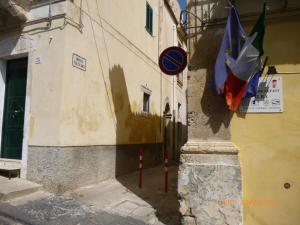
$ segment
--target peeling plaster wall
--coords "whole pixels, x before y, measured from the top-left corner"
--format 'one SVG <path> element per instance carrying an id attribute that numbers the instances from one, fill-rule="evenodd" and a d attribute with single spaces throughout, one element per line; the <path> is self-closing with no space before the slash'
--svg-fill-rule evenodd
<path id="1" fill-rule="evenodd" d="M 173 106 L 173 78 L 162 74 L 158 66 L 159 53 L 167 47 L 177 44 L 176 28 L 171 16 L 162 2 L 160 8 L 157 1 L 149 1 L 154 13 L 153 28 L 153 36 L 145 30 L 146 2 L 138 1 L 111 3 L 111 1 L 91 1 L 83 3 L 82 14 L 83 28 L 82 33 L 70 26 L 66 27 L 66 34 L 65 57 L 71 59 L 73 52 L 87 59 L 87 71 L 76 70 L 71 64 L 65 64 L 65 72 L 63 80 L 63 107 L 61 117 L 61 126 L 62 132 L 61 141 L 62 145 L 81 145 L 116 144 L 158 143 L 162 142 L 162 132 L 161 128 L 162 112 L 165 106 L 163 105 L 166 98 L 170 99 L 171 110 Z M 177 103 L 186 104 L 185 96 L 186 80 L 183 87 L 179 88 L 174 78 L 176 88 L 174 104 L 177 116 Z M 142 113 L 143 93 L 143 87 L 151 91 L 150 104 L 150 114 L 146 115 Z M 70 4 L 70 15 L 76 22 L 79 17 L 79 2 L 75 2 L 74 6 Z M 183 113 L 182 123 L 186 126 L 185 113 Z M 159 25 L 159 12 L 161 16 L 161 22 Z"/>
<path id="2" fill-rule="evenodd" d="M 56 19 L 52 21 L 49 29 L 47 21 L 25 27 L 24 31 L 35 44 L 31 54 L 30 63 L 32 76 L 30 121 L 29 134 L 29 145 L 37 146 L 100 145 L 106 145 L 136 143 L 158 143 L 162 141 L 161 124 L 161 118 L 165 100 L 169 98 L 171 109 L 173 108 L 173 78 L 162 74 L 158 66 L 158 56 L 165 48 L 177 43 L 176 29 L 173 29 L 175 23 L 162 0 L 160 9 L 157 1 L 149 2 L 154 10 L 154 32 L 152 36 L 145 30 L 145 12 L 146 2 L 136 1 L 129 4 L 124 2 L 111 4 L 111 1 L 91 1 L 84 3 L 81 13 L 79 7 L 81 1 L 74 1 L 75 5 L 67 0 L 51 5 L 52 15 L 68 14 L 69 19 Z M 12 33 L 2 33 L 1 41 L 5 41 L 8 48 L 0 51 L 1 57 L 18 54 L 14 49 L 23 32 Z M 176 91 L 174 105 L 177 114 L 177 103 L 180 102 L 183 107 L 181 122 L 186 125 L 185 105 L 186 75 L 185 71 L 183 84 L 180 88 L 174 78 Z M 151 91 L 150 108 L 150 115 L 141 114 L 142 108 L 143 95 L 142 86 Z M 48 17 L 49 6 L 45 6 L 31 9 L 29 13 L 30 19 L 39 19 Z M 73 52 L 87 59 L 87 65 L 86 72 L 72 66 L 72 58 Z M 161 12 L 160 35 L 158 29 L 159 9 Z M 113 85 L 122 85 L 121 90 L 111 89 Z M 79 27 L 81 14 L 83 26 L 81 32 Z M 120 124 L 119 131 L 126 129 L 130 132 L 117 132 L 116 129 Z M 121 16 L 127 20 L 119 20 L 114 14 Z M 117 80 L 117 76 L 122 76 L 122 83 Z M 164 31 L 170 28 L 169 32 Z"/>
<path id="3" fill-rule="evenodd" d="M 162 74 L 158 66 L 158 55 L 164 48 L 178 44 L 175 22 L 169 14 L 164 3 L 153 0 L 148 1 L 153 9 L 153 34 L 151 35 L 145 30 L 146 8 L 146 1 L 103 1 L 89 0 L 84 2 L 80 11 L 80 1 L 62 1 L 51 5 L 51 16 L 57 17 L 49 23 L 49 5 L 33 8 L 29 12 L 29 20 L 46 19 L 14 33 L 5 32 L 0 38 L 0 42 L 7 39 L 10 44 L 4 56 L 0 50 L 0 56 L 6 60 L 12 57 L 22 57 L 29 54 L 29 64 L 30 70 L 28 92 L 30 100 L 28 124 L 24 129 L 29 142 L 24 144 L 28 147 L 27 164 L 27 178 L 44 185 L 46 189 L 55 192 L 61 192 L 132 172 L 137 169 L 138 152 L 142 146 L 145 150 L 145 167 L 158 166 L 162 161 L 162 116 L 167 98 L 172 109 L 175 108 L 175 118 L 177 123 L 177 103 L 181 102 L 183 112 L 186 106 L 186 71 L 184 75 L 183 86 L 179 87 L 176 79 Z M 24 31 L 35 44 L 29 53 L 26 49 L 21 55 L 14 52 L 18 40 Z M 85 71 L 72 66 L 72 58 L 74 53 L 87 60 Z M 142 113 L 144 89 L 151 93 L 149 113 Z M 184 129 L 186 125 L 186 113 L 182 112 L 180 121 Z M 170 32 L 159 33 L 159 26 L 163 30 L 171 26 Z M 159 9 L 162 13 L 164 22 L 159 21 Z M 173 102 L 173 84 L 175 88 L 175 97 Z"/>

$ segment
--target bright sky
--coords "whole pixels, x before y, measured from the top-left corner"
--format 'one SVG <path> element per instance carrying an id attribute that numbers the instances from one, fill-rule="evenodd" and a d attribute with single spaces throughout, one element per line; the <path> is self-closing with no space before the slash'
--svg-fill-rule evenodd
<path id="1" fill-rule="evenodd" d="M 186 7 L 186 0 L 178 0 L 181 7 L 181 9 L 185 9 Z"/>

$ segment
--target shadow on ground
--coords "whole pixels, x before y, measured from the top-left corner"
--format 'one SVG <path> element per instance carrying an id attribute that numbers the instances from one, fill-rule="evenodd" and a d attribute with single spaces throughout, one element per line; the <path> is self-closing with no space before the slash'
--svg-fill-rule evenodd
<path id="1" fill-rule="evenodd" d="M 163 159 L 163 151 L 164 145 L 162 140 L 164 127 L 163 129 L 164 120 L 160 116 L 147 113 L 135 113 L 141 111 L 142 107 L 130 101 L 123 68 L 119 65 L 114 65 L 109 72 L 109 76 L 113 101 L 116 118 L 116 141 L 117 145 L 116 154 L 116 177 L 119 182 L 132 192 L 151 205 L 156 210 L 156 214 L 158 218 L 162 223 L 175 225 L 180 223 L 179 210 L 179 203 L 177 197 L 177 179 L 178 167 L 173 167 L 173 175 L 169 180 L 170 188 L 169 193 L 164 194 L 164 169 L 162 165 Z M 137 186 L 138 182 L 136 177 L 132 176 L 128 177 L 123 175 L 136 171 L 138 167 L 139 151 L 140 147 L 144 149 L 143 164 L 144 168 L 148 168 L 161 166 L 161 175 L 149 173 L 143 177 L 143 186 L 141 190 Z M 176 158 L 177 153 L 169 151 L 169 158 Z M 167 129 L 173 124 L 169 121 Z M 128 143 L 135 143 L 133 144 L 126 144 Z"/>
<path id="2" fill-rule="evenodd" d="M 164 170 L 163 166 L 151 169 L 148 169 L 144 176 L 143 181 L 142 188 L 139 188 L 137 184 L 137 176 L 128 175 L 118 178 L 118 181 L 128 189 L 143 200 L 150 204 L 156 211 L 155 214 L 159 221 L 164 224 L 173 225 L 181 224 L 180 221 L 179 204 L 177 194 L 178 165 L 174 164 L 169 168 L 169 184 L 168 191 L 169 192 L 165 193 L 164 188 Z M 160 167 L 161 173 L 157 172 Z"/>

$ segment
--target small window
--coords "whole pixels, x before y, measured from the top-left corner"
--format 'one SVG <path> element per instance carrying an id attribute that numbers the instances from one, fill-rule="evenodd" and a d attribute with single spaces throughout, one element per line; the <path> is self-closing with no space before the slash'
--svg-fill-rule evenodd
<path id="1" fill-rule="evenodd" d="M 147 1 L 146 6 L 146 29 L 152 36 L 153 30 L 153 10 Z"/>
<path id="2" fill-rule="evenodd" d="M 143 99 L 143 112 L 147 112 L 148 114 L 150 111 L 150 96 L 149 94 L 144 92 Z"/>

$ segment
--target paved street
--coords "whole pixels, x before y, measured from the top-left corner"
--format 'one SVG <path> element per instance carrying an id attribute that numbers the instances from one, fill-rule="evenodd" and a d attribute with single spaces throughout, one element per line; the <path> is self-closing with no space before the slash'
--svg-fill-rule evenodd
<path id="1" fill-rule="evenodd" d="M 122 217 L 115 214 L 111 214 L 101 211 L 96 211 L 90 206 L 81 203 L 75 200 L 74 199 L 56 196 L 48 196 L 48 197 L 33 201 L 28 201 L 25 205 L 13 206 L 3 203 L 0 206 L 1 215 L 0 220 L 0 225 L 5 224 L 10 225 L 15 224 L 42 225 L 69 225 L 73 224 L 80 225 L 108 225 L 112 224 L 121 225 L 143 225 L 144 223 L 129 217 Z"/>
<path id="2" fill-rule="evenodd" d="M 156 225 L 167 224 L 174 225 L 179 224 L 178 204 L 176 188 L 177 172 L 177 166 L 170 167 L 169 181 L 170 181 L 168 194 L 163 192 L 163 167 L 158 167 L 146 170 L 144 172 L 143 189 L 137 188 L 137 174 L 135 173 L 122 177 L 117 180 L 109 180 L 99 184 L 79 189 L 73 192 L 68 193 L 63 196 L 57 196 L 44 192 L 40 192 L 24 197 L 5 202 L 0 203 L 0 225 L 15 225 L 19 224 L 42 225 L 68 225 L 72 224 L 81 225 L 128 225 L 151 224 Z"/>

